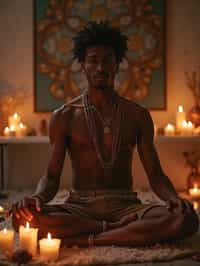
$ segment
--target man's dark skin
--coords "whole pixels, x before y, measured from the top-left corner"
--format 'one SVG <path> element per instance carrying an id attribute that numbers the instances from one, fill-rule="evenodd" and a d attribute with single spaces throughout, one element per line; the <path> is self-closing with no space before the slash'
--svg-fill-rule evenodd
<path id="1" fill-rule="evenodd" d="M 13 216 L 14 222 L 23 219 L 31 221 L 33 217 L 32 207 L 36 208 L 38 216 L 42 214 L 42 205 L 52 199 L 58 190 L 60 177 L 62 171 L 66 150 L 68 150 L 72 161 L 73 173 L 73 189 L 78 190 L 130 190 L 132 186 L 132 152 L 136 145 L 136 140 L 139 155 L 149 179 L 150 184 L 154 192 L 167 203 L 166 206 L 159 206 L 149 209 L 144 215 L 143 220 L 138 220 L 135 215 L 128 215 L 116 223 L 108 223 L 107 232 L 102 232 L 102 226 L 100 221 L 61 214 L 55 221 L 53 232 L 58 236 L 65 237 L 69 244 L 87 245 L 89 231 L 95 233 L 95 245 L 144 245 L 161 241 L 181 239 L 195 233 L 198 228 L 198 218 L 191 205 L 188 201 L 179 197 L 169 179 L 163 172 L 153 142 L 153 123 L 149 112 L 144 108 L 134 103 L 125 100 L 125 116 L 121 133 L 123 139 L 117 159 L 114 163 L 113 170 L 106 174 L 100 164 L 90 136 L 85 118 L 82 96 L 76 98 L 69 104 L 65 105 L 53 113 L 50 123 L 50 140 L 52 147 L 52 152 L 46 176 L 39 183 L 35 196 L 27 198 L 13 205 Z M 89 100 L 98 110 L 104 118 L 112 118 L 115 101 L 120 98 L 114 91 L 114 77 L 118 70 L 118 64 L 112 46 L 98 45 L 87 48 L 84 62 L 82 64 L 82 68 L 88 80 L 89 85 L 88 92 Z M 96 122 L 102 150 L 105 158 L 110 159 L 112 139 L 111 134 L 103 134 L 102 122 L 97 117 Z M 52 214 L 48 219 L 54 219 Z M 36 195 L 43 195 L 42 199 Z"/>

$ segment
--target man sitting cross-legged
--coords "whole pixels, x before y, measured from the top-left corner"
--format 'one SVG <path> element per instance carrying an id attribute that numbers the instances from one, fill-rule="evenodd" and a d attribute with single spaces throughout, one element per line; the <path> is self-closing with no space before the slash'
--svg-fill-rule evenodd
<path id="1" fill-rule="evenodd" d="M 179 197 L 169 179 L 162 170 L 153 142 L 153 123 L 148 110 L 131 101 L 125 99 L 118 95 L 114 89 L 114 79 L 121 61 L 127 49 L 127 38 L 117 29 L 110 26 L 108 22 L 89 22 L 74 38 L 74 56 L 80 63 L 88 81 L 88 89 L 69 103 L 62 106 L 52 114 L 50 122 L 50 141 L 53 149 L 46 174 L 39 182 L 35 194 L 16 203 L 12 207 L 14 229 L 18 230 L 20 224 L 30 221 L 31 225 L 39 227 L 39 237 L 44 236 L 50 231 L 54 237 L 60 237 L 69 245 L 129 245 L 133 246 L 151 244 L 156 242 L 171 241 L 185 238 L 196 232 L 198 228 L 198 218 L 191 204 L 186 200 Z M 151 204 L 147 205 L 142 204 L 136 193 L 132 191 L 132 154 L 136 146 L 154 192 L 166 202 L 165 206 Z M 66 151 L 68 151 L 72 162 L 73 176 L 73 185 L 65 203 L 60 205 L 47 205 L 46 203 L 53 199 L 58 190 L 60 177 L 62 170 Z"/>

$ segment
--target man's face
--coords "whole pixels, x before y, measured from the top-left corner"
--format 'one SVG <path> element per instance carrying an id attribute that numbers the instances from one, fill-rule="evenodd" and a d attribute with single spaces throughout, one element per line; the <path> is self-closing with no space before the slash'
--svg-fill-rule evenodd
<path id="1" fill-rule="evenodd" d="M 116 60 L 115 54 L 110 46 L 104 46 L 100 45 L 98 46 L 94 46 L 87 48 L 84 62 L 82 64 L 82 68 L 87 77 L 88 82 L 90 87 L 103 90 L 109 87 L 113 87 L 115 75 L 118 69 L 118 64 Z"/>

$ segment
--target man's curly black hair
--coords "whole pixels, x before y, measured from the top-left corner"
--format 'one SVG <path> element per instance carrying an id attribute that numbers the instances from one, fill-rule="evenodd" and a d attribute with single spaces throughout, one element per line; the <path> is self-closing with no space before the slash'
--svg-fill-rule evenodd
<path id="1" fill-rule="evenodd" d="M 127 49 L 127 37 L 118 29 L 110 26 L 109 22 L 107 21 L 102 21 L 98 23 L 94 21 L 89 21 L 84 27 L 81 31 L 80 30 L 74 38 L 73 36 L 74 46 L 73 52 L 74 54 L 74 58 L 79 60 L 77 61 L 82 62 L 84 62 L 86 51 L 87 48 L 92 46 L 101 45 L 106 45 L 111 46 L 114 52 L 118 63 L 120 63 L 125 55 L 125 53 Z"/>

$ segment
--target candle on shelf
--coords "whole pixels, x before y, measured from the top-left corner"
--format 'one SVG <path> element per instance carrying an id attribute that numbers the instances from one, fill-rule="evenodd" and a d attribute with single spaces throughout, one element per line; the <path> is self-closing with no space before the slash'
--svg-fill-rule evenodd
<path id="1" fill-rule="evenodd" d="M 197 184 L 194 184 L 194 187 L 189 189 L 189 194 L 192 196 L 196 197 L 200 197 L 200 187 L 199 189 Z"/>
<path id="2" fill-rule="evenodd" d="M 182 123 L 181 135 L 184 136 L 191 136 L 193 135 L 194 127 L 191 121 L 188 121 L 188 122 L 184 120 Z"/>
<path id="3" fill-rule="evenodd" d="M 38 228 L 30 228 L 30 226 L 28 222 L 27 222 L 25 227 L 21 225 L 19 228 L 19 244 L 20 248 L 25 249 L 34 256 L 36 255 L 37 249 L 37 242 L 38 232 Z"/>
<path id="4" fill-rule="evenodd" d="M 10 128 L 9 127 L 5 127 L 4 130 L 4 136 L 9 137 L 10 135 Z"/>
<path id="5" fill-rule="evenodd" d="M 8 117 L 8 124 L 11 129 L 11 126 L 15 126 L 15 128 L 18 126 L 21 121 L 21 120 L 20 116 L 16 113 L 14 113 L 14 114 Z"/>
<path id="6" fill-rule="evenodd" d="M 51 238 L 51 234 L 49 233 L 48 232 L 47 238 L 44 238 L 39 241 L 40 253 L 41 257 L 42 257 L 46 260 L 56 260 L 58 258 L 59 254 L 59 252 L 61 240 L 56 238 Z"/>
<path id="7" fill-rule="evenodd" d="M 185 119 L 186 121 L 186 115 L 183 109 L 183 107 L 184 106 L 180 105 L 178 106 L 178 110 L 176 114 L 176 127 L 178 131 L 181 131 L 182 127 L 182 124 Z"/>
<path id="8" fill-rule="evenodd" d="M 174 136 L 175 134 L 175 129 L 174 125 L 169 123 L 170 124 L 166 124 L 168 125 L 164 128 L 164 134 L 167 136 Z"/>
<path id="9" fill-rule="evenodd" d="M 199 205 L 198 201 L 194 201 L 193 204 L 193 208 L 197 211 L 199 209 Z"/>
<path id="10" fill-rule="evenodd" d="M 192 136 L 194 132 L 194 126 L 192 122 L 190 121 L 188 121 L 187 124 L 187 129 L 188 135 Z"/>
<path id="11" fill-rule="evenodd" d="M 15 136 L 16 132 L 16 126 L 15 125 L 11 125 L 10 128 L 10 136 Z"/>
<path id="12" fill-rule="evenodd" d="M 0 252 L 1 254 L 5 254 L 7 256 L 11 256 L 13 252 L 14 238 L 14 231 L 12 230 L 7 230 L 5 227 L 4 229 L 0 231 Z"/>
<path id="13" fill-rule="evenodd" d="M 26 132 L 27 128 L 26 125 L 21 122 L 20 123 L 16 129 L 16 135 L 17 137 L 21 137 L 26 136 Z"/>

